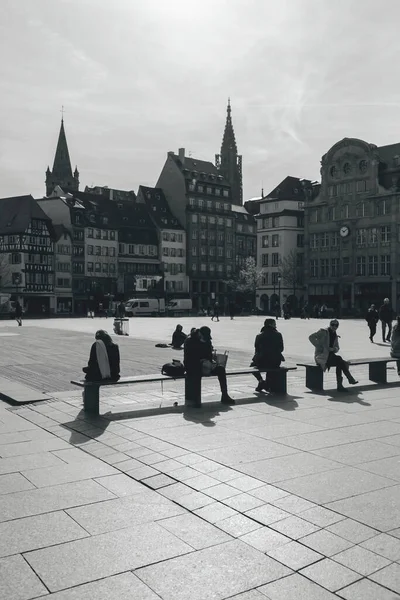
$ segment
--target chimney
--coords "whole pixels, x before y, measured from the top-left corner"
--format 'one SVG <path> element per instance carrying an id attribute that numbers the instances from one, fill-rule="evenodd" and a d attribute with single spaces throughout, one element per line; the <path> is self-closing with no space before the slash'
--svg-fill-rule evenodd
<path id="1" fill-rule="evenodd" d="M 185 148 L 179 148 L 178 152 L 179 160 L 181 161 L 182 165 L 184 165 L 185 159 Z"/>

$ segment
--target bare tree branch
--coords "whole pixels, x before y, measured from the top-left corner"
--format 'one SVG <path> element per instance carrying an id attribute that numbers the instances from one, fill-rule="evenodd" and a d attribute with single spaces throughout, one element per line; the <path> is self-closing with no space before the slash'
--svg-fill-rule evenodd
<path id="1" fill-rule="evenodd" d="M 298 254 L 295 250 L 291 250 L 289 254 L 281 261 L 280 267 L 280 271 L 283 282 L 286 286 L 293 289 L 293 293 L 294 295 L 296 290 L 303 285 L 303 268 L 298 262 Z"/>

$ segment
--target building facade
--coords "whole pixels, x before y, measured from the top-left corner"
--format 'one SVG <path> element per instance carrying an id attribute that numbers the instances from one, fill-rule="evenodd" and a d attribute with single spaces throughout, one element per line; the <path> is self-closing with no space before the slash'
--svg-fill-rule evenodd
<path id="1" fill-rule="evenodd" d="M 164 291 L 167 300 L 173 297 L 187 297 L 189 292 L 189 284 L 188 277 L 186 273 L 186 233 L 182 226 L 177 219 L 171 212 L 162 189 L 140 186 L 138 191 L 137 202 L 146 205 L 149 215 L 157 227 L 159 240 L 160 261 L 162 261 L 164 277 Z"/>
<path id="2" fill-rule="evenodd" d="M 48 314 L 50 310 L 50 301 L 54 294 L 54 232 L 51 221 L 41 209 L 31 195 L 0 199 L 0 252 L 2 256 L 1 265 L 1 293 L 9 294 L 19 300 L 28 314 Z"/>
<path id="3" fill-rule="evenodd" d="M 247 258 L 252 257 L 256 260 L 257 254 L 256 250 L 257 246 L 257 222 L 253 215 L 250 215 L 244 206 L 232 205 L 232 212 L 234 227 L 234 249 L 235 269 L 238 270 L 243 267 Z"/>
<path id="4" fill-rule="evenodd" d="M 380 305 L 386 296 L 390 299 L 395 310 L 399 308 L 400 290 L 399 226 L 400 216 L 400 144 L 378 147 L 355 138 L 345 138 L 333 146 L 321 159 L 321 187 L 318 195 L 306 203 L 306 224 L 305 231 L 306 253 L 305 271 L 309 303 L 323 303 L 341 313 L 363 314 L 371 302 Z"/>
<path id="5" fill-rule="evenodd" d="M 157 183 L 157 188 L 162 188 L 172 213 L 186 231 L 187 273 L 190 279 L 190 295 L 193 300 L 194 308 L 205 308 L 217 301 L 223 306 L 227 305 L 229 300 L 227 287 L 225 280 L 231 278 L 235 268 L 234 249 L 234 218 L 232 208 L 230 185 L 212 163 L 185 156 L 185 150 L 180 148 L 177 156 L 174 152 L 168 152 L 167 158 Z"/>
<path id="6" fill-rule="evenodd" d="M 260 201 L 260 213 L 256 215 L 257 225 L 257 264 L 262 270 L 262 277 L 261 284 L 256 294 L 257 307 L 265 313 L 272 312 L 286 302 L 290 303 L 292 310 L 296 311 L 304 299 L 304 282 L 303 278 L 304 264 L 304 204 L 307 197 L 313 188 L 310 181 L 288 176 L 279 185 Z"/>
<path id="7" fill-rule="evenodd" d="M 54 285 L 54 295 L 50 302 L 50 312 L 56 314 L 73 314 L 74 310 L 73 304 L 72 283 L 72 252 L 73 247 L 71 234 L 69 230 L 62 225 L 54 225 L 55 234 L 54 249 L 55 280 Z"/>
<path id="8" fill-rule="evenodd" d="M 219 172 L 231 186 L 231 199 L 233 204 L 241 206 L 243 202 L 242 175 L 242 156 L 238 154 L 236 140 L 232 121 L 230 100 L 228 99 L 227 113 L 225 127 L 222 141 L 220 154 L 215 154 L 215 163 Z"/>

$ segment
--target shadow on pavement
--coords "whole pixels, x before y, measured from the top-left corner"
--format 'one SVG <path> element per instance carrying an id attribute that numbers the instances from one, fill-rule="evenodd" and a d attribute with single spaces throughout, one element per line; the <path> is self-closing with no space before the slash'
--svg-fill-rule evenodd
<path id="1" fill-rule="evenodd" d="M 60 424 L 65 428 L 70 431 L 70 437 L 69 442 L 73 445 L 79 445 L 83 441 L 81 436 L 87 436 L 93 439 L 99 438 L 106 430 L 110 423 L 107 412 L 101 416 L 91 416 L 84 412 L 83 407 L 76 416 L 74 420 L 67 423 Z"/>
<path id="2" fill-rule="evenodd" d="M 221 412 L 227 412 L 233 409 L 229 406 L 220 406 L 218 409 L 209 407 L 207 409 L 204 405 L 200 408 L 186 408 L 183 412 L 183 417 L 185 421 L 188 421 L 202 425 L 205 427 L 216 427 L 216 422 L 212 420 L 218 416 L 220 416 Z"/>

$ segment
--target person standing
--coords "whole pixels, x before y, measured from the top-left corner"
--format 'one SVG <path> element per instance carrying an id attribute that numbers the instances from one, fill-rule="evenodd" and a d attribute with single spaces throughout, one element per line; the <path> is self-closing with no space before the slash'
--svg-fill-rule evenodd
<path id="1" fill-rule="evenodd" d="M 15 317 L 16 321 L 18 324 L 18 326 L 22 326 L 22 313 L 23 315 L 22 307 L 19 301 L 17 300 L 15 304 Z"/>
<path id="2" fill-rule="evenodd" d="M 377 310 L 376 309 L 374 304 L 371 304 L 370 308 L 369 308 L 366 316 L 365 319 L 367 322 L 370 332 L 369 340 L 373 343 L 373 339 L 376 332 L 377 324 L 379 320 L 379 315 Z"/>
<path id="3" fill-rule="evenodd" d="M 342 374 L 344 374 L 352 386 L 358 383 L 351 374 L 348 363 L 338 354 L 339 346 L 337 331 L 339 324 L 338 320 L 332 319 L 328 328 L 322 328 L 309 336 L 309 340 L 315 348 L 314 356 L 316 364 L 320 366 L 324 371 L 329 370 L 332 366 L 336 367 L 337 390 L 341 392 L 347 391 L 342 384 L 343 378 Z"/>
<path id="4" fill-rule="evenodd" d="M 400 316 L 397 316 L 395 324 L 393 328 L 391 340 L 391 351 L 390 353 L 392 358 L 397 358 L 397 372 L 400 377 Z"/>
<path id="5" fill-rule="evenodd" d="M 230 319 L 233 320 L 235 315 L 235 304 L 232 300 L 229 304 L 229 311 Z"/>
<path id="6" fill-rule="evenodd" d="M 254 377 L 259 381 L 255 391 L 259 392 L 269 389 L 269 384 L 266 373 L 266 376 L 264 381 L 260 372 L 270 369 L 278 369 L 281 363 L 284 359 L 282 353 L 284 349 L 283 338 L 281 333 L 277 331 L 275 319 L 267 318 L 261 331 L 256 337 L 255 342 L 255 353 L 251 365 L 257 367 L 259 371 L 253 373 Z"/>
<path id="7" fill-rule="evenodd" d="M 213 316 L 212 315 L 211 319 L 213 322 L 215 317 L 218 322 L 219 320 L 219 303 L 217 302 L 216 301 L 214 305 Z"/>
<path id="8" fill-rule="evenodd" d="M 390 302 L 389 298 L 385 298 L 383 304 L 379 310 L 379 319 L 381 320 L 382 332 L 382 342 L 390 342 L 391 338 L 392 329 L 393 311 Z M 388 332 L 386 337 L 386 325 L 388 328 Z"/>

